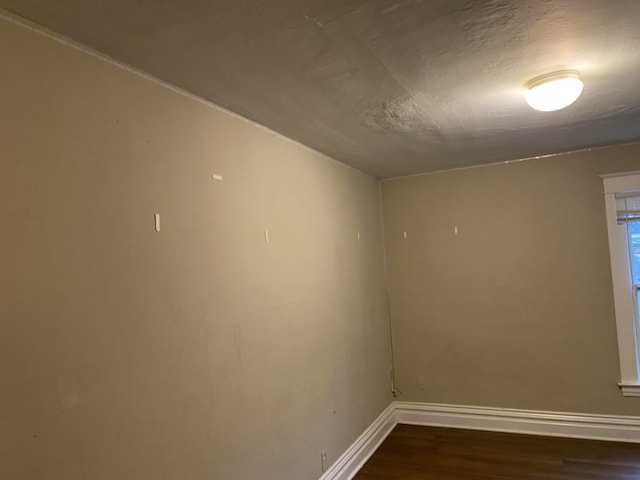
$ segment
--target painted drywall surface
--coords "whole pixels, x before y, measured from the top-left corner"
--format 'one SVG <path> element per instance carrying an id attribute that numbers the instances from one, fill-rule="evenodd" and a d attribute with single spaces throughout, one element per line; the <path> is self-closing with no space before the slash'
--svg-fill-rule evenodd
<path id="1" fill-rule="evenodd" d="M 383 178 L 569 151 L 593 146 L 627 142 L 640 138 L 640 42 L 637 34 L 640 17 L 640 2 L 592 0 L 411 0 L 240 0 L 155 0 L 151 2 L 88 0 L 0 0 L 0 6 L 255 120 L 345 162 Z M 574 105 L 549 117 L 531 109 L 524 100 L 527 82 L 538 75 L 566 68 L 580 70 L 585 82 L 584 94 Z"/>
<path id="2" fill-rule="evenodd" d="M 378 182 L 373 178 L 311 152 L 259 128 L 85 54 L 3 21 L 0 25 L 0 221 L 0 478 L 23 479 L 315 479 L 321 475 L 320 452 L 325 448 L 331 464 L 390 402 L 388 337 Z M 153 214 L 161 214 L 161 231 L 155 233 Z M 270 243 L 265 242 L 264 228 L 270 229 Z M 224 176 L 222 182 L 211 179 L 212 173 Z"/>
<path id="3" fill-rule="evenodd" d="M 407 178 L 382 183 L 391 313 L 398 383 L 403 400 L 572 412 L 640 415 L 640 400 L 623 398 L 617 386 L 619 374 L 615 322 L 602 182 L 598 175 L 640 169 L 640 144 L 634 144 L 509 164 Z M 418 390 L 417 377 L 424 377 L 424 390 Z"/>

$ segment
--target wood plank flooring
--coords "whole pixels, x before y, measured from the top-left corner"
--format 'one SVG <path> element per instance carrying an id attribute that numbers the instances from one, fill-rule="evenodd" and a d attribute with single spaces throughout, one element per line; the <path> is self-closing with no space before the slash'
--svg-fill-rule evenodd
<path id="1" fill-rule="evenodd" d="M 609 442 L 444 428 L 398 425 L 353 480 L 453 480 L 529 480 L 533 479 L 558 480 L 640 480 L 640 444 Z"/>

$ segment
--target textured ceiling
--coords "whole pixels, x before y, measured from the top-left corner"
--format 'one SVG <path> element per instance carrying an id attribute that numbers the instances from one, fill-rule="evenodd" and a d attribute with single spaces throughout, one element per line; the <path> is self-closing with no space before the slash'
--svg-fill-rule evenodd
<path id="1" fill-rule="evenodd" d="M 192 0 L 0 0 L 0 7 L 35 22 L 249 118 L 357 168 L 383 178 L 523 158 L 640 139 L 640 0 Z M 530 78 L 549 71 L 569 68 L 581 71 L 586 84 L 582 98 L 565 110 L 546 114 L 531 110 L 523 100 L 524 86 Z"/>

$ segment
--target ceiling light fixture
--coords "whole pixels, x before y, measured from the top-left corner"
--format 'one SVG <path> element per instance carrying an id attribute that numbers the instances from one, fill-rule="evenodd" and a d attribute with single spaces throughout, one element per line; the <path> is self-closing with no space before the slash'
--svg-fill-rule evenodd
<path id="1" fill-rule="evenodd" d="M 527 103 L 534 109 L 545 112 L 560 110 L 570 105 L 575 102 L 582 92 L 584 84 L 580 77 L 579 73 L 575 71 L 559 71 L 535 77 L 528 84 L 528 91 L 525 96 Z"/>

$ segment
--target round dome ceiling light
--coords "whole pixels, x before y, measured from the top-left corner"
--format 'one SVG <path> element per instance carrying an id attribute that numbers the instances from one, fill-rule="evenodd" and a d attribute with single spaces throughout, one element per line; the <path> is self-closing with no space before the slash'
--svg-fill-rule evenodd
<path id="1" fill-rule="evenodd" d="M 584 85 L 578 72 L 574 71 L 560 71 L 539 76 L 531 80 L 528 84 L 528 91 L 525 95 L 526 102 L 534 109 L 545 112 L 560 110 L 574 103 L 581 94 L 583 90 Z"/>

